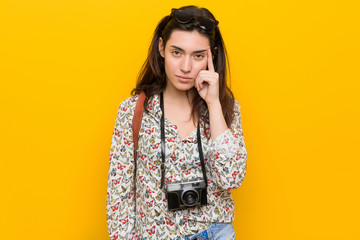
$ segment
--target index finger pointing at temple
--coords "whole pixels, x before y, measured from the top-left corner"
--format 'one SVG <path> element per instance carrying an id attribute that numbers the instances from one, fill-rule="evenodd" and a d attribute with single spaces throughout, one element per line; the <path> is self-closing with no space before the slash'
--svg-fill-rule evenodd
<path id="1" fill-rule="evenodd" d="M 210 48 L 208 50 L 208 70 L 212 72 L 215 72 L 215 69 L 214 68 L 212 54 Z"/>

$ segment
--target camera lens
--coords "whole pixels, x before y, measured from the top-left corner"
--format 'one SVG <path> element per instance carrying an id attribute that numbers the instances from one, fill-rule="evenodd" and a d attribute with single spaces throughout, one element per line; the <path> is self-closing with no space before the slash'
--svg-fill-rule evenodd
<path id="1" fill-rule="evenodd" d="M 184 192 L 182 198 L 183 196 L 183 203 L 188 206 L 192 206 L 196 204 L 198 201 L 198 193 L 196 191 L 192 190 L 187 190 L 189 191 Z"/>

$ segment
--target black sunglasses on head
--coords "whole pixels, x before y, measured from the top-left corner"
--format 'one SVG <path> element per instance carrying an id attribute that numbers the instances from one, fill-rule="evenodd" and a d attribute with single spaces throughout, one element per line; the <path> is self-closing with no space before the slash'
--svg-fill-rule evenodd
<path id="1" fill-rule="evenodd" d="M 171 14 L 170 17 L 173 16 L 176 21 L 182 24 L 185 24 L 191 22 L 192 20 L 196 20 L 199 24 L 201 29 L 208 30 L 212 29 L 217 26 L 219 22 L 217 20 L 206 17 L 200 16 L 196 16 L 183 10 L 174 8 L 171 10 Z"/>

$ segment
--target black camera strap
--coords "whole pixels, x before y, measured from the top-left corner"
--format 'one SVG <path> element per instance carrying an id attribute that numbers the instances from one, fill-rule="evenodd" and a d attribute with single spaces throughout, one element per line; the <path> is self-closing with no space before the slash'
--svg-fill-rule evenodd
<path id="1" fill-rule="evenodd" d="M 160 96 L 160 107 L 162 112 L 161 121 L 161 155 L 162 159 L 161 168 L 161 184 L 160 188 L 164 191 L 165 183 L 165 126 L 164 122 L 165 122 L 164 112 L 164 108 L 163 93 L 161 93 Z M 202 169 L 203 177 L 205 184 L 206 189 L 208 184 L 207 179 L 203 154 L 202 147 L 200 129 L 200 125 L 198 122 L 197 129 L 197 139 L 199 155 Z"/>

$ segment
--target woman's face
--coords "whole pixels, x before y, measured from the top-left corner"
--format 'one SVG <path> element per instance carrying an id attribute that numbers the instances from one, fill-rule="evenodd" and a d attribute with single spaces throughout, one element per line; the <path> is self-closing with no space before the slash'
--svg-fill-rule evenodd
<path id="1" fill-rule="evenodd" d="M 165 49 L 163 47 L 163 42 L 161 38 L 159 40 L 159 51 L 165 62 L 165 70 L 167 78 L 167 84 L 166 88 L 174 88 L 179 91 L 186 91 L 194 87 L 194 82 L 199 72 L 207 68 L 207 50 L 210 46 L 208 38 L 196 31 L 173 30 L 166 44 Z"/>

